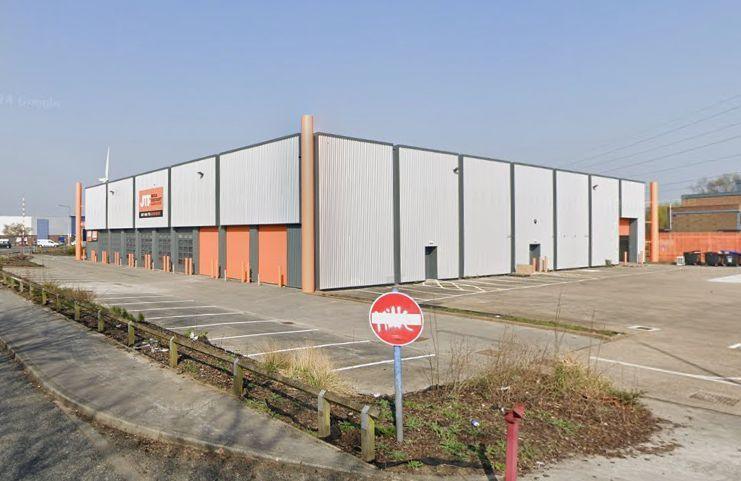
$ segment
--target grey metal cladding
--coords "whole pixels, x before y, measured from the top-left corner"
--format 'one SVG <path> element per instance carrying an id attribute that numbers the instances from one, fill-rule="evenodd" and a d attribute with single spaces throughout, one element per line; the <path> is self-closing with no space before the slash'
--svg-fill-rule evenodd
<path id="1" fill-rule="evenodd" d="M 129 229 L 134 227 L 133 222 L 134 201 L 133 188 L 133 178 L 129 177 L 108 184 L 108 199 L 107 203 L 108 217 L 108 227 L 111 229 Z"/>
<path id="2" fill-rule="evenodd" d="M 169 200 L 168 168 L 158 170 L 135 176 L 135 191 L 134 197 L 135 213 L 135 228 L 157 228 L 168 227 L 169 211 L 168 198 Z M 139 193 L 144 190 L 159 187 L 163 188 L 163 211 L 161 216 L 140 218 Z"/>
<path id="3" fill-rule="evenodd" d="M 645 201 L 646 197 L 645 190 L 645 184 L 639 182 L 627 181 L 624 180 L 620 182 L 622 183 L 621 190 L 622 217 L 631 218 L 637 218 L 641 216 L 645 216 Z"/>
<path id="4" fill-rule="evenodd" d="M 171 223 L 173 227 L 198 226 L 216 226 L 216 157 L 207 158 L 178 165 L 171 168 Z"/>
<path id="5" fill-rule="evenodd" d="M 509 273 L 511 268 L 511 220 L 510 163 L 463 156 L 464 237 L 464 276 L 477 276 Z"/>
<path id="6" fill-rule="evenodd" d="M 96 186 L 86 188 L 84 192 L 85 220 L 85 228 L 89 230 L 106 229 L 106 184 L 101 184 Z"/>
<path id="7" fill-rule="evenodd" d="M 515 219 L 515 264 L 526 264 L 530 263 L 529 254 L 529 244 L 540 244 L 540 252 L 542 257 L 546 257 L 552 261 L 553 257 L 553 216 L 554 212 L 553 201 L 553 176 L 552 169 L 514 164 L 515 180 L 515 201 L 514 205 Z"/>
<path id="8" fill-rule="evenodd" d="M 592 175 L 591 180 L 592 208 L 592 265 L 596 266 L 605 265 L 606 260 L 616 264 L 619 259 L 619 188 L 617 179 L 602 177 Z"/>
<path id="9" fill-rule="evenodd" d="M 320 289 L 394 283 L 393 196 L 393 146 L 333 136 L 317 135 L 318 199 L 319 221 L 318 230 L 318 266 Z"/>
<path id="10" fill-rule="evenodd" d="M 221 225 L 245 225 L 294 224 L 300 222 L 299 158 L 300 142 L 298 135 L 226 153 L 220 154 L 219 200 Z"/>
<path id="11" fill-rule="evenodd" d="M 458 193 L 458 177 L 456 173 L 458 162 L 458 155 L 405 147 L 399 147 L 400 222 L 400 238 L 401 282 L 425 280 L 425 246 L 437 246 L 437 273 L 439 278 L 457 278 L 459 274 Z"/>
<path id="12" fill-rule="evenodd" d="M 557 241 L 556 246 L 556 258 L 557 264 L 555 268 L 560 269 L 584 267 L 589 265 L 589 175 L 556 170 L 556 213 L 558 221 L 556 228 Z"/>
<path id="13" fill-rule="evenodd" d="M 620 191 L 621 196 L 622 216 L 628 218 L 633 218 L 637 219 L 636 240 L 638 247 L 636 251 L 638 258 L 637 260 L 642 260 L 642 257 L 645 244 L 645 231 L 646 199 L 645 184 L 640 182 L 628 181 L 623 180 Z"/>

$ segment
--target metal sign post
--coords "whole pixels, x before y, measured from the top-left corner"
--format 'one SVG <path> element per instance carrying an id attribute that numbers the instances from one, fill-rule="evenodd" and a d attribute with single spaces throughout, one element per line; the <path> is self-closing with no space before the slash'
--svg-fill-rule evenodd
<path id="1" fill-rule="evenodd" d="M 395 414 L 396 439 L 398 443 L 403 443 L 403 396 L 401 347 L 415 341 L 420 335 L 423 329 L 424 319 L 423 314 L 418 304 L 409 296 L 399 292 L 394 288 L 392 292 L 381 295 L 372 304 L 369 315 L 370 326 L 375 335 L 382 341 L 393 346 L 394 360 Z"/>
<path id="2" fill-rule="evenodd" d="M 395 396 L 395 413 L 396 435 L 397 443 L 403 443 L 403 398 L 402 375 L 402 367 L 401 346 L 394 346 L 393 349 L 394 354 Z"/>

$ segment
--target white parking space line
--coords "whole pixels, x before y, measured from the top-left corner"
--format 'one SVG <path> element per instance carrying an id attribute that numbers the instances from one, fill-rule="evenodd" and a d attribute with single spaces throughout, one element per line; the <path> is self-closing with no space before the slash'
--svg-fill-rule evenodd
<path id="1" fill-rule="evenodd" d="M 161 297 L 170 297 L 163 295 L 144 295 L 140 296 L 134 296 L 112 297 L 97 297 L 98 300 L 106 301 L 113 300 L 137 299 L 153 299 Z"/>
<path id="2" fill-rule="evenodd" d="M 150 304 L 173 303 L 190 302 L 194 302 L 194 300 L 161 300 L 159 301 L 150 301 L 140 302 L 118 303 L 114 305 L 121 306 L 139 305 Z"/>
<path id="3" fill-rule="evenodd" d="M 233 311 L 235 312 L 213 313 L 194 314 L 178 315 L 163 316 L 155 317 L 148 317 L 147 320 L 149 321 L 165 319 L 182 318 L 189 318 L 200 317 L 215 316 L 238 315 L 246 314 L 244 311 Z"/>
<path id="4" fill-rule="evenodd" d="M 333 370 L 337 372 L 355 369 L 380 365 L 394 363 L 393 359 L 389 360 L 386 360 L 367 363 L 337 368 Z M 435 354 L 427 354 L 425 355 L 413 356 L 402 358 L 402 361 L 408 361 L 428 358 L 435 357 Z"/>
<path id="5" fill-rule="evenodd" d="M 271 319 L 269 320 L 259 320 L 243 321 L 225 322 L 221 323 L 199 324 L 187 326 L 174 326 L 166 327 L 166 329 L 176 330 L 179 329 L 186 329 L 208 327 L 216 326 L 233 325 L 249 324 L 262 323 L 274 323 L 279 321 Z"/>
<path id="6" fill-rule="evenodd" d="M 315 349 L 331 347 L 357 344 L 366 343 L 370 343 L 370 340 L 361 340 L 357 341 L 350 341 L 344 342 L 323 344 L 290 348 L 282 349 L 271 351 L 248 354 L 247 357 L 255 357 L 269 354 L 311 349 Z"/>
<path id="7" fill-rule="evenodd" d="M 152 311 L 169 310 L 173 310 L 177 309 L 178 310 L 188 309 L 211 308 L 220 308 L 220 306 L 210 305 L 205 305 L 201 306 L 181 306 L 167 307 L 157 308 L 135 309 L 129 309 L 130 312 L 139 312 Z"/>
<path id="8" fill-rule="evenodd" d="M 636 364 L 593 356 L 590 356 L 590 359 L 607 363 L 615 364 L 663 373 L 678 376 L 713 382 L 729 385 L 741 388 L 741 383 L 737 382 L 741 379 L 741 377 L 733 377 L 711 376 L 694 374 L 669 370 L 648 366 Z"/>
<path id="9" fill-rule="evenodd" d="M 278 335 L 300 333 L 318 331 L 318 329 L 302 329 L 304 330 L 282 331 L 274 332 L 270 332 L 251 334 L 231 336 L 215 338 L 211 338 L 212 341 L 216 341 L 233 339 L 244 338 L 265 336 Z"/>

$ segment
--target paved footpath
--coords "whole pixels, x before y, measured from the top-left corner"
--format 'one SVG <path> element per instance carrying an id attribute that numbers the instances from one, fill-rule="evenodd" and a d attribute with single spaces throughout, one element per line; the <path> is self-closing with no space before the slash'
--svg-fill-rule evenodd
<path id="1" fill-rule="evenodd" d="M 129 433 L 162 440 L 184 442 L 210 448 L 226 447 L 235 452 L 276 461 L 356 473 L 373 473 L 374 468 L 324 442 L 254 410 L 227 394 L 184 378 L 135 353 L 113 345 L 102 336 L 70 321 L 58 314 L 28 302 L 5 289 L 0 289 L 0 340 L 10 348 L 37 380 L 56 397 L 61 398 L 102 423 Z"/>

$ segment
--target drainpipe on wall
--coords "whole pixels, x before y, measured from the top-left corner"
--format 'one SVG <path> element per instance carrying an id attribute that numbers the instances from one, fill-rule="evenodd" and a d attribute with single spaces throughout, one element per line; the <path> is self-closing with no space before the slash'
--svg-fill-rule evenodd
<path id="1" fill-rule="evenodd" d="M 314 121 L 312 115 L 303 115 L 301 121 L 301 145 L 300 149 L 301 161 L 300 167 L 301 183 L 301 247 L 302 269 L 302 291 L 306 293 L 313 293 L 315 289 L 315 218 L 314 165 Z"/>
<path id="2" fill-rule="evenodd" d="M 658 183 L 654 181 L 650 183 L 650 262 L 655 263 L 659 262 L 659 215 L 658 211 L 659 207 L 658 198 Z"/>

